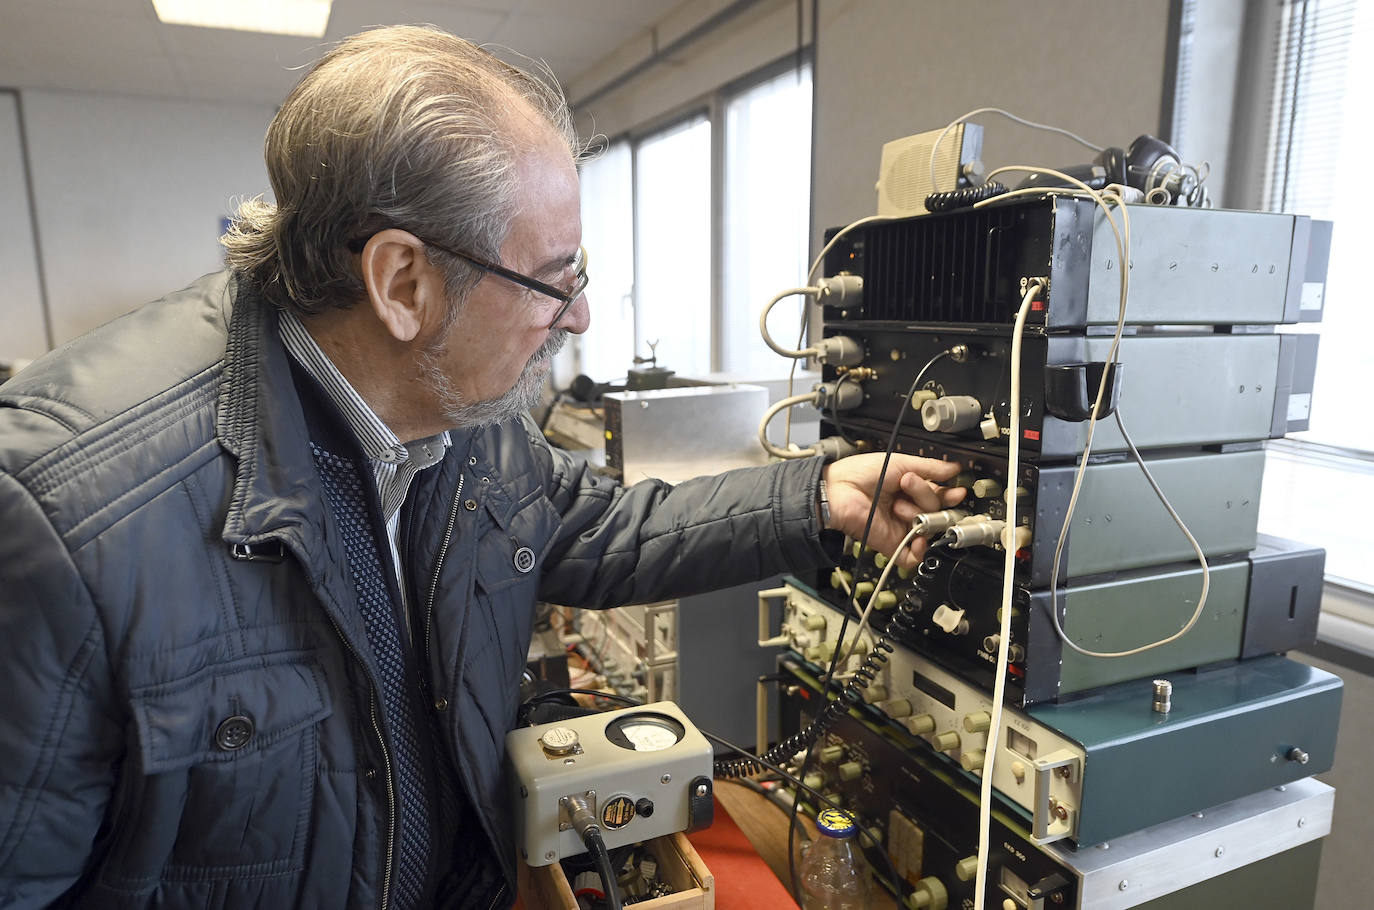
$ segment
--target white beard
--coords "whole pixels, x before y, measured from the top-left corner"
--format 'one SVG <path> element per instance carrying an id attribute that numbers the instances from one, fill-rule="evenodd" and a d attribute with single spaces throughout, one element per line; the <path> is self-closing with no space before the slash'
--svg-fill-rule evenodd
<path id="1" fill-rule="evenodd" d="M 560 329 L 552 331 L 544 344 L 532 355 L 512 388 L 498 398 L 474 402 L 465 401 L 439 363 L 439 357 L 447 350 L 442 344 L 420 354 L 419 364 L 427 389 L 435 396 L 445 420 L 456 428 L 481 428 L 495 425 L 518 417 L 539 403 L 550 361 L 565 345 L 569 331 Z"/>

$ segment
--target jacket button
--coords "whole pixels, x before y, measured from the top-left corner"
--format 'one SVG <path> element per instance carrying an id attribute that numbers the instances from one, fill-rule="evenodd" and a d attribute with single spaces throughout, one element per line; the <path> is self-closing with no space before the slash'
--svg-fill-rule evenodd
<path id="1" fill-rule="evenodd" d="M 216 745 L 221 749 L 227 751 L 234 751 L 246 746 L 254 734 L 255 726 L 253 721 L 250 717 L 243 715 L 234 715 L 221 722 L 216 729 L 214 737 Z"/>
<path id="2" fill-rule="evenodd" d="M 477 463 L 477 458 L 474 456 L 470 456 L 467 463 L 471 466 L 475 466 Z"/>
<path id="3" fill-rule="evenodd" d="M 377 769 L 372 767 L 367 767 L 363 772 L 365 779 L 372 780 L 377 777 Z"/>
<path id="4" fill-rule="evenodd" d="M 434 707 L 436 711 L 443 712 L 447 710 L 449 706 L 449 701 L 444 696 L 439 696 L 434 701 Z"/>
<path id="5" fill-rule="evenodd" d="M 513 558 L 513 563 L 516 570 L 523 574 L 528 573 L 533 569 L 536 562 L 536 558 L 532 549 L 527 546 L 521 546 L 515 552 Z"/>
<path id="6" fill-rule="evenodd" d="M 474 511 L 477 507 L 476 501 L 472 499 L 464 500 L 464 508 L 469 511 Z"/>

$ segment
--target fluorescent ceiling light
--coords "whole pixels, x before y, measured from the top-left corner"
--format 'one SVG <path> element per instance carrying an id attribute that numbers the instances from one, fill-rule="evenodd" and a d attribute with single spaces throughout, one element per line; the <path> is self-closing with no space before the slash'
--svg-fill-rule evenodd
<path id="1" fill-rule="evenodd" d="M 327 26 L 332 0 L 151 0 L 158 17 L 164 23 L 181 25 L 316 37 L 323 37 Z"/>

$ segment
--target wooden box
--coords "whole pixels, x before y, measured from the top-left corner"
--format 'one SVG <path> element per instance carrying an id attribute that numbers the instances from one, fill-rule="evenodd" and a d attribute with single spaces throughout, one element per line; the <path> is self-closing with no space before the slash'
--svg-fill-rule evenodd
<path id="1" fill-rule="evenodd" d="M 633 904 L 636 910 L 715 910 L 713 877 L 683 833 L 677 833 L 648 841 L 658 862 L 658 876 L 673 885 L 676 891 L 665 896 Z M 526 910 L 579 910 L 571 887 L 558 863 L 533 868 L 518 861 L 519 883 L 519 900 L 516 907 Z"/>

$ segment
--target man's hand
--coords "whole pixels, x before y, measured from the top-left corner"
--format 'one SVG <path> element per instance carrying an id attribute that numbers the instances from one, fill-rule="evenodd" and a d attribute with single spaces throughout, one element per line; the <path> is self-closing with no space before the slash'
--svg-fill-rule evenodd
<path id="1" fill-rule="evenodd" d="M 959 471 L 958 464 L 893 452 L 878 498 L 878 505 L 867 542 L 867 546 L 890 556 L 910 529 L 917 514 L 949 508 L 963 500 L 966 491 L 961 488 L 942 488 L 939 483 L 952 479 Z M 823 475 L 827 485 L 830 513 L 829 529 L 841 531 L 856 540 L 862 537 L 884 457 L 880 452 L 843 458 L 826 466 Z M 913 567 L 920 562 L 927 545 L 925 539 L 917 537 L 899 558 L 899 566 Z"/>

